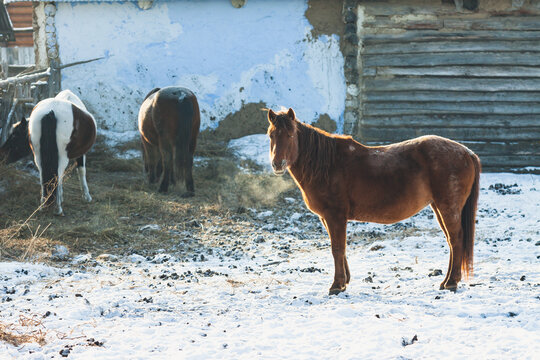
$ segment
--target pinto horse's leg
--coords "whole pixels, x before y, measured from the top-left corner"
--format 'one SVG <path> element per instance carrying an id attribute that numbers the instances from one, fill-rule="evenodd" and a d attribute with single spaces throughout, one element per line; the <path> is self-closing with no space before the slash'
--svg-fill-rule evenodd
<path id="1" fill-rule="evenodd" d="M 346 251 L 346 231 L 347 221 L 345 217 L 335 216 L 330 216 L 323 218 L 330 237 L 331 243 L 332 253 L 334 260 L 335 270 L 334 281 L 329 291 L 329 295 L 335 295 L 346 290 L 347 279 L 350 279 L 350 273 L 347 277 L 347 262 L 345 253 Z"/>
<path id="2" fill-rule="evenodd" d="M 81 188 L 81 189 L 83 193 L 83 197 L 87 202 L 91 202 L 92 198 L 89 192 L 89 191 L 86 178 L 86 169 L 85 167 L 86 163 L 86 159 L 85 155 L 82 156 L 76 159 L 77 165 L 77 171 Z"/>
<path id="3" fill-rule="evenodd" d="M 55 215 L 64 216 L 64 213 L 62 208 L 63 194 L 63 180 L 66 169 L 69 163 L 69 160 L 67 156 L 61 156 L 60 154 L 58 161 L 58 169 L 57 190 L 56 203 L 57 207 L 54 213 Z"/>
<path id="4" fill-rule="evenodd" d="M 447 289 L 445 290 L 456 291 L 457 289 L 457 285 L 461 279 L 461 268 L 463 253 L 463 231 L 461 221 L 461 210 L 454 206 L 436 205 L 439 215 L 446 230 L 445 232 L 450 250 L 449 268 L 446 276 L 440 286 L 440 290 Z"/>

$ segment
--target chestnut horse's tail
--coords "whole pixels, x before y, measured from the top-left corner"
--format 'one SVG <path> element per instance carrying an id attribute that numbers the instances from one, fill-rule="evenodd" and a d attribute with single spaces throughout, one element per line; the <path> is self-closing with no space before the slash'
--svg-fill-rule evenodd
<path id="1" fill-rule="evenodd" d="M 479 192 L 479 181 L 481 169 L 481 165 L 479 157 L 475 154 L 471 152 L 471 157 L 474 164 L 475 178 L 468 198 L 462 210 L 461 216 L 461 220 L 463 232 L 463 253 L 461 265 L 462 271 L 464 273 L 466 278 L 473 275 L 473 262 L 474 240 L 476 215 Z"/>

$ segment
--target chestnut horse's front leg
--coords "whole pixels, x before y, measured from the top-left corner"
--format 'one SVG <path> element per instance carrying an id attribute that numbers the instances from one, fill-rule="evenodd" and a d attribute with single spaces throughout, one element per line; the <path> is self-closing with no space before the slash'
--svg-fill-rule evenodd
<path id="1" fill-rule="evenodd" d="M 350 273 L 348 270 L 348 264 L 346 258 L 346 232 L 347 220 L 345 217 L 337 216 L 328 216 L 321 219 L 326 228 L 330 237 L 331 243 L 332 253 L 334 260 L 335 270 L 334 281 L 329 291 L 329 295 L 335 295 L 346 290 L 346 285 L 350 279 Z"/>

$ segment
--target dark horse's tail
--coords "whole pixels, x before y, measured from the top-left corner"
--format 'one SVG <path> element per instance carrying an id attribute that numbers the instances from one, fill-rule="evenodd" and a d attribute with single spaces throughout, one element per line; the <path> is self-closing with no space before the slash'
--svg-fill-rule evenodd
<path id="1" fill-rule="evenodd" d="M 58 151 L 56 134 L 57 120 L 54 112 L 52 110 L 41 119 L 41 131 L 40 146 L 41 168 L 43 192 L 42 196 L 46 199 L 46 205 L 52 204 L 56 198 L 57 194 L 58 174 Z"/>
<path id="2" fill-rule="evenodd" d="M 175 167 L 176 165 L 175 174 L 180 179 L 185 179 L 186 174 L 186 170 L 189 165 L 190 159 L 191 159 L 190 148 L 195 109 L 194 110 L 193 97 L 191 96 L 187 96 L 178 103 L 178 121 L 175 148 Z"/>
<path id="3" fill-rule="evenodd" d="M 474 164 L 475 176 L 474 182 L 468 198 L 462 210 L 461 218 L 463 233 L 463 253 L 461 265 L 462 271 L 465 275 L 465 279 L 473 275 L 473 261 L 474 241 L 476 214 L 479 191 L 479 181 L 481 169 L 481 165 L 479 157 L 475 154 L 471 152 L 471 157 Z"/>

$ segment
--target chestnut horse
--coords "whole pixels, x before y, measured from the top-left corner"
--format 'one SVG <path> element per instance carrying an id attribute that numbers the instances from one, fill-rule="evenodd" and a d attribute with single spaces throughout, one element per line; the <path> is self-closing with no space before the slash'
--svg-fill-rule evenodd
<path id="1" fill-rule="evenodd" d="M 466 277 L 473 271 L 473 254 L 475 219 L 479 188 L 480 160 L 472 151 L 457 142 L 437 136 L 426 136 L 386 146 L 365 146 L 348 136 L 333 135 L 298 121 L 293 110 L 277 112 L 268 111 L 271 162 L 274 172 L 280 176 L 287 169 L 300 189 L 307 207 L 319 216 L 330 237 L 335 269 L 334 281 L 329 290 L 330 295 L 344 291 L 351 278 L 345 251 L 347 220 L 354 220 L 389 224 L 411 217 L 426 206 L 430 204 L 450 246 L 450 257 L 448 271 L 439 288 L 455 291 L 464 271 Z"/>
<path id="2" fill-rule="evenodd" d="M 161 177 L 159 192 L 164 193 L 168 191 L 169 183 L 175 184 L 177 178 L 185 180 L 186 192 L 181 196 L 188 197 L 194 196 L 194 186 L 192 174 L 193 158 L 200 126 L 200 115 L 198 103 L 194 94 L 189 89 L 178 87 L 154 88 L 145 98 L 140 108 L 138 119 L 138 126 L 143 147 L 144 167 L 150 183 L 155 183 Z"/>

